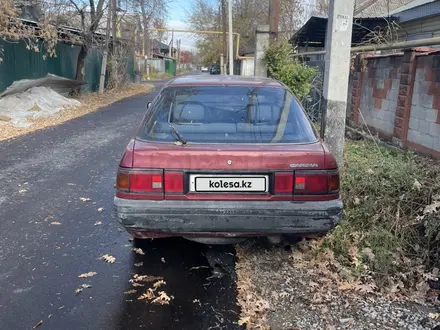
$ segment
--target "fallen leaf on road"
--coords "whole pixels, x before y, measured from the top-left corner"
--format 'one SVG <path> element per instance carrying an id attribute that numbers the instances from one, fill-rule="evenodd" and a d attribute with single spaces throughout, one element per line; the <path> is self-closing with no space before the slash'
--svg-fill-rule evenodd
<path id="1" fill-rule="evenodd" d="M 145 255 L 145 254 L 141 248 L 136 248 L 138 249 L 134 248 L 133 247 L 133 251 L 138 254 L 141 255 Z"/>
<path id="2" fill-rule="evenodd" d="M 33 326 L 33 329 L 35 329 L 43 324 L 43 320 L 41 320 Z"/>
<path id="3" fill-rule="evenodd" d="M 75 294 L 78 294 L 82 292 L 82 289 L 76 289 L 75 292 Z"/>
<path id="4" fill-rule="evenodd" d="M 194 298 L 193 303 L 200 303 L 200 300 L 199 299 L 195 299 Z"/>
<path id="5" fill-rule="evenodd" d="M 78 278 L 84 278 L 91 277 L 95 275 L 97 275 L 97 273 L 95 272 L 87 272 L 89 273 L 85 273 L 78 275 Z"/>
<path id="6" fill-rule="evenodd" d="M 52 314 L 50 314 L 49 313 L 48 318 L 50 318 L 54 315 Z"/>
<path id="7" fill-rule="evenodd" d="M 133 285 L 131 286 L 136 287 L 144 287 L 145 285 L 144 284 L 140 284 L 140 283 L 135 282 L 131 284 Z"/>
<path id="8" fill-rule="evenodd" d="M 104 209 L 105 208 L 102 207 L 98 208 L 98 212 L 102 212 Z"/>
<path id="9" fill-rule="evenodd" d="M 161 262 L 166 263 L 165 259 L 162 257 L 161 260 Z"/>
<path id="10" fill-rule="evenodd" d="M 131 290 L 125 291 L 124 294 L 133 294 L 137 292 L 137 290 L 133 289 Z"/>
<path id="11" fill-rule="evenodd" d="M 58 221 L 54 221 L 49 224 L 53 225 L 61 225 L 62 223 Z"/>
<path id="12" fill-rule="evenodd" d="M 107 254 L 106 254 L 102 256 L 101 259 L 108 263 L 114 263 L 116 259 L 114 259 L 116 258 Z"/>
<path id="13" fill-rule="evenodd" d="M 198 266 L 190 268 L 190 270 L 206 269 L 207 269 L 211 268 L 208 266 Z"/>
<path id="14" fill-rule="evenodd" d="M 84 202 L 92 200 L 90 198 L 82 197 L 79 198 L 79 199 Z"/>
<path id="15" fill-rule="evenodd" d="M 130 283 L 135 282 L 141 282 L 139 281 L 147 282 L 151 282 L 164 279 L 161 277 L 156 277 L 149 275 L 141 275 L 135 274 L 132 279 L 129 280 Z"/>
<path id="16" fill-rule="evenodd" d="M 55 217 L 51 215 L 48 216 L 43 220 L 46 221 L 50 219 L 53 219 Z"/>
<path id="17" fill-rule="evenodd" d="M 155 288 L 156 289 L 162 285 L 166 285 L 166 282 L 162 280 L 160 280 L 156 282 L 153 284 L 154 289 Z"/>
<path id="18" fill-rule="evenodd" d="M 94 225 L 97 226 L 97 225 L 101 225 L 103 223 L 100 221 L 96 221 Z"/>
<path id="19" fill-rule="evenodd" d="M 139 267 L 143 266 L 143 262 L 138 262 L 140 263 L 135 263 L 134 266 Z"/>
<path id="20" fill-rule="evenodd" d="M 28 191 L 25 189 L 21 189 L 20 188 L 19 193 L 24 193 Z"/>
<path id="21" fill-rule="evenodd" d="M 164 291 L 160 291 L 162 292 L 159 292 L 159 296 L 153 300 L 152 301 L 153 304 L 162 304 L 160 305 L 168 304 L 171 299 Z"/>
<path id="22" fill-rule="evenodd" d="M 84 288 L 91 288 L 91 285 L 87 284 L 82 284 L 81 287 Z"/>
<path id="23" fill-rule="evenodd" d="M 154 291 L 150 288 L 149 288 L 146 293 L 142 294 L 139 298 L 138 296 L 138 300 L 143 300 L 147 299 L 150 300 L 155 298 Z"/>

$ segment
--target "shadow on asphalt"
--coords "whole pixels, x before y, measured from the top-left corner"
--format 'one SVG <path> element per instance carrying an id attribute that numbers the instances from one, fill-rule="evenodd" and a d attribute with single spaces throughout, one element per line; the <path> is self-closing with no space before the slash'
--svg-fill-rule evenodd
<path id="1" fill-rule="evenodd" d="M 131 295 L 122 295 L 122 299 L 119 318 L 113 329 L 133 329 L 137 328 L 164 329 L 240 329 L 237 323 L 239 310 L 235 302 L 235 256 L 232 246 L 208 246 L 177 238 L 166 239 L 144 240 L 133 245 L 142 249 L 146 255 L 132 254 L 131 274 L 148 275 L 162 277 L 166 284 L 160 288 L 173 298 L 169 305 L 154 305 L 145 301 L 136 299 L 153 283 L 145 283 L 145 287 L 133 288 L 131 284 L 127 282 L 126 291 L 138 289 L 136 293 Z M 134 264 L 143 262 L 143 266 L 137 267 Z"/>

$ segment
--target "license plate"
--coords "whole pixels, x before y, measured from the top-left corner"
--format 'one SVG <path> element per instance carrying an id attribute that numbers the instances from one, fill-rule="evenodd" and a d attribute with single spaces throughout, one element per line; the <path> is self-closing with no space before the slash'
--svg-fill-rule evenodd
<path id="1" fill-rule="evenodd" d="M 189 190 L 196 192 L 268 192 L 268 176 L 247 176 L 243 175 L 233 176 L 222 176 L 200 175 L 190 175 L 190 181 L 191 185 Z"/>

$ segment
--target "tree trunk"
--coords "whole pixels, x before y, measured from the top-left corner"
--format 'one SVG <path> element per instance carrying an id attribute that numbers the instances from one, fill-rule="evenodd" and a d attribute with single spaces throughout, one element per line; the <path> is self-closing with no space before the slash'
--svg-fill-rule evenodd
<path id="1" fill-rule="evenodd" d="M 85 44 L 83 44 L 80 51 L 78 55 L 75 79 L 79 81 L 84 81 L 85 63 L 86 57 L 88 53 L 88 50 Z M 72 92 L 75 94 L 79 94 L 81 89 L 81 85 Z"/>

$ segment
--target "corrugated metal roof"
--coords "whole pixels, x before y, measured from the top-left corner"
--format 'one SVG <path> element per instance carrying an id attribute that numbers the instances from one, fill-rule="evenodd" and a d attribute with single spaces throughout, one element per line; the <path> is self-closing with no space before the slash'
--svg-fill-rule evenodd
<path id="1" fill-rule="evenodd" d="M 370 17 L 381 16 L 379 17 L 388 16 L 393 11 L 414 1 L 415 0 L 357 0 L 355 8 L 355 17 Z"/>
<path id="2" fill-rule="evenodd" d="M 413 0 L 413 1 L 392 11 L 391 14 L 395 14 L 399 13 L 403 11 L 409 10 L 413 8 L 437 1 L 438 3 L 438 0 Z"/>
<path id="3" fill-rule="evenodd" d="M 401 11 L 395 14 L 399 19 L 399 23 L 409 22 L 409 21 L 428 18 L 428 17 L 437 16 L 440 14 L 440 1 L 431 1 L 424 4 Z"/>

